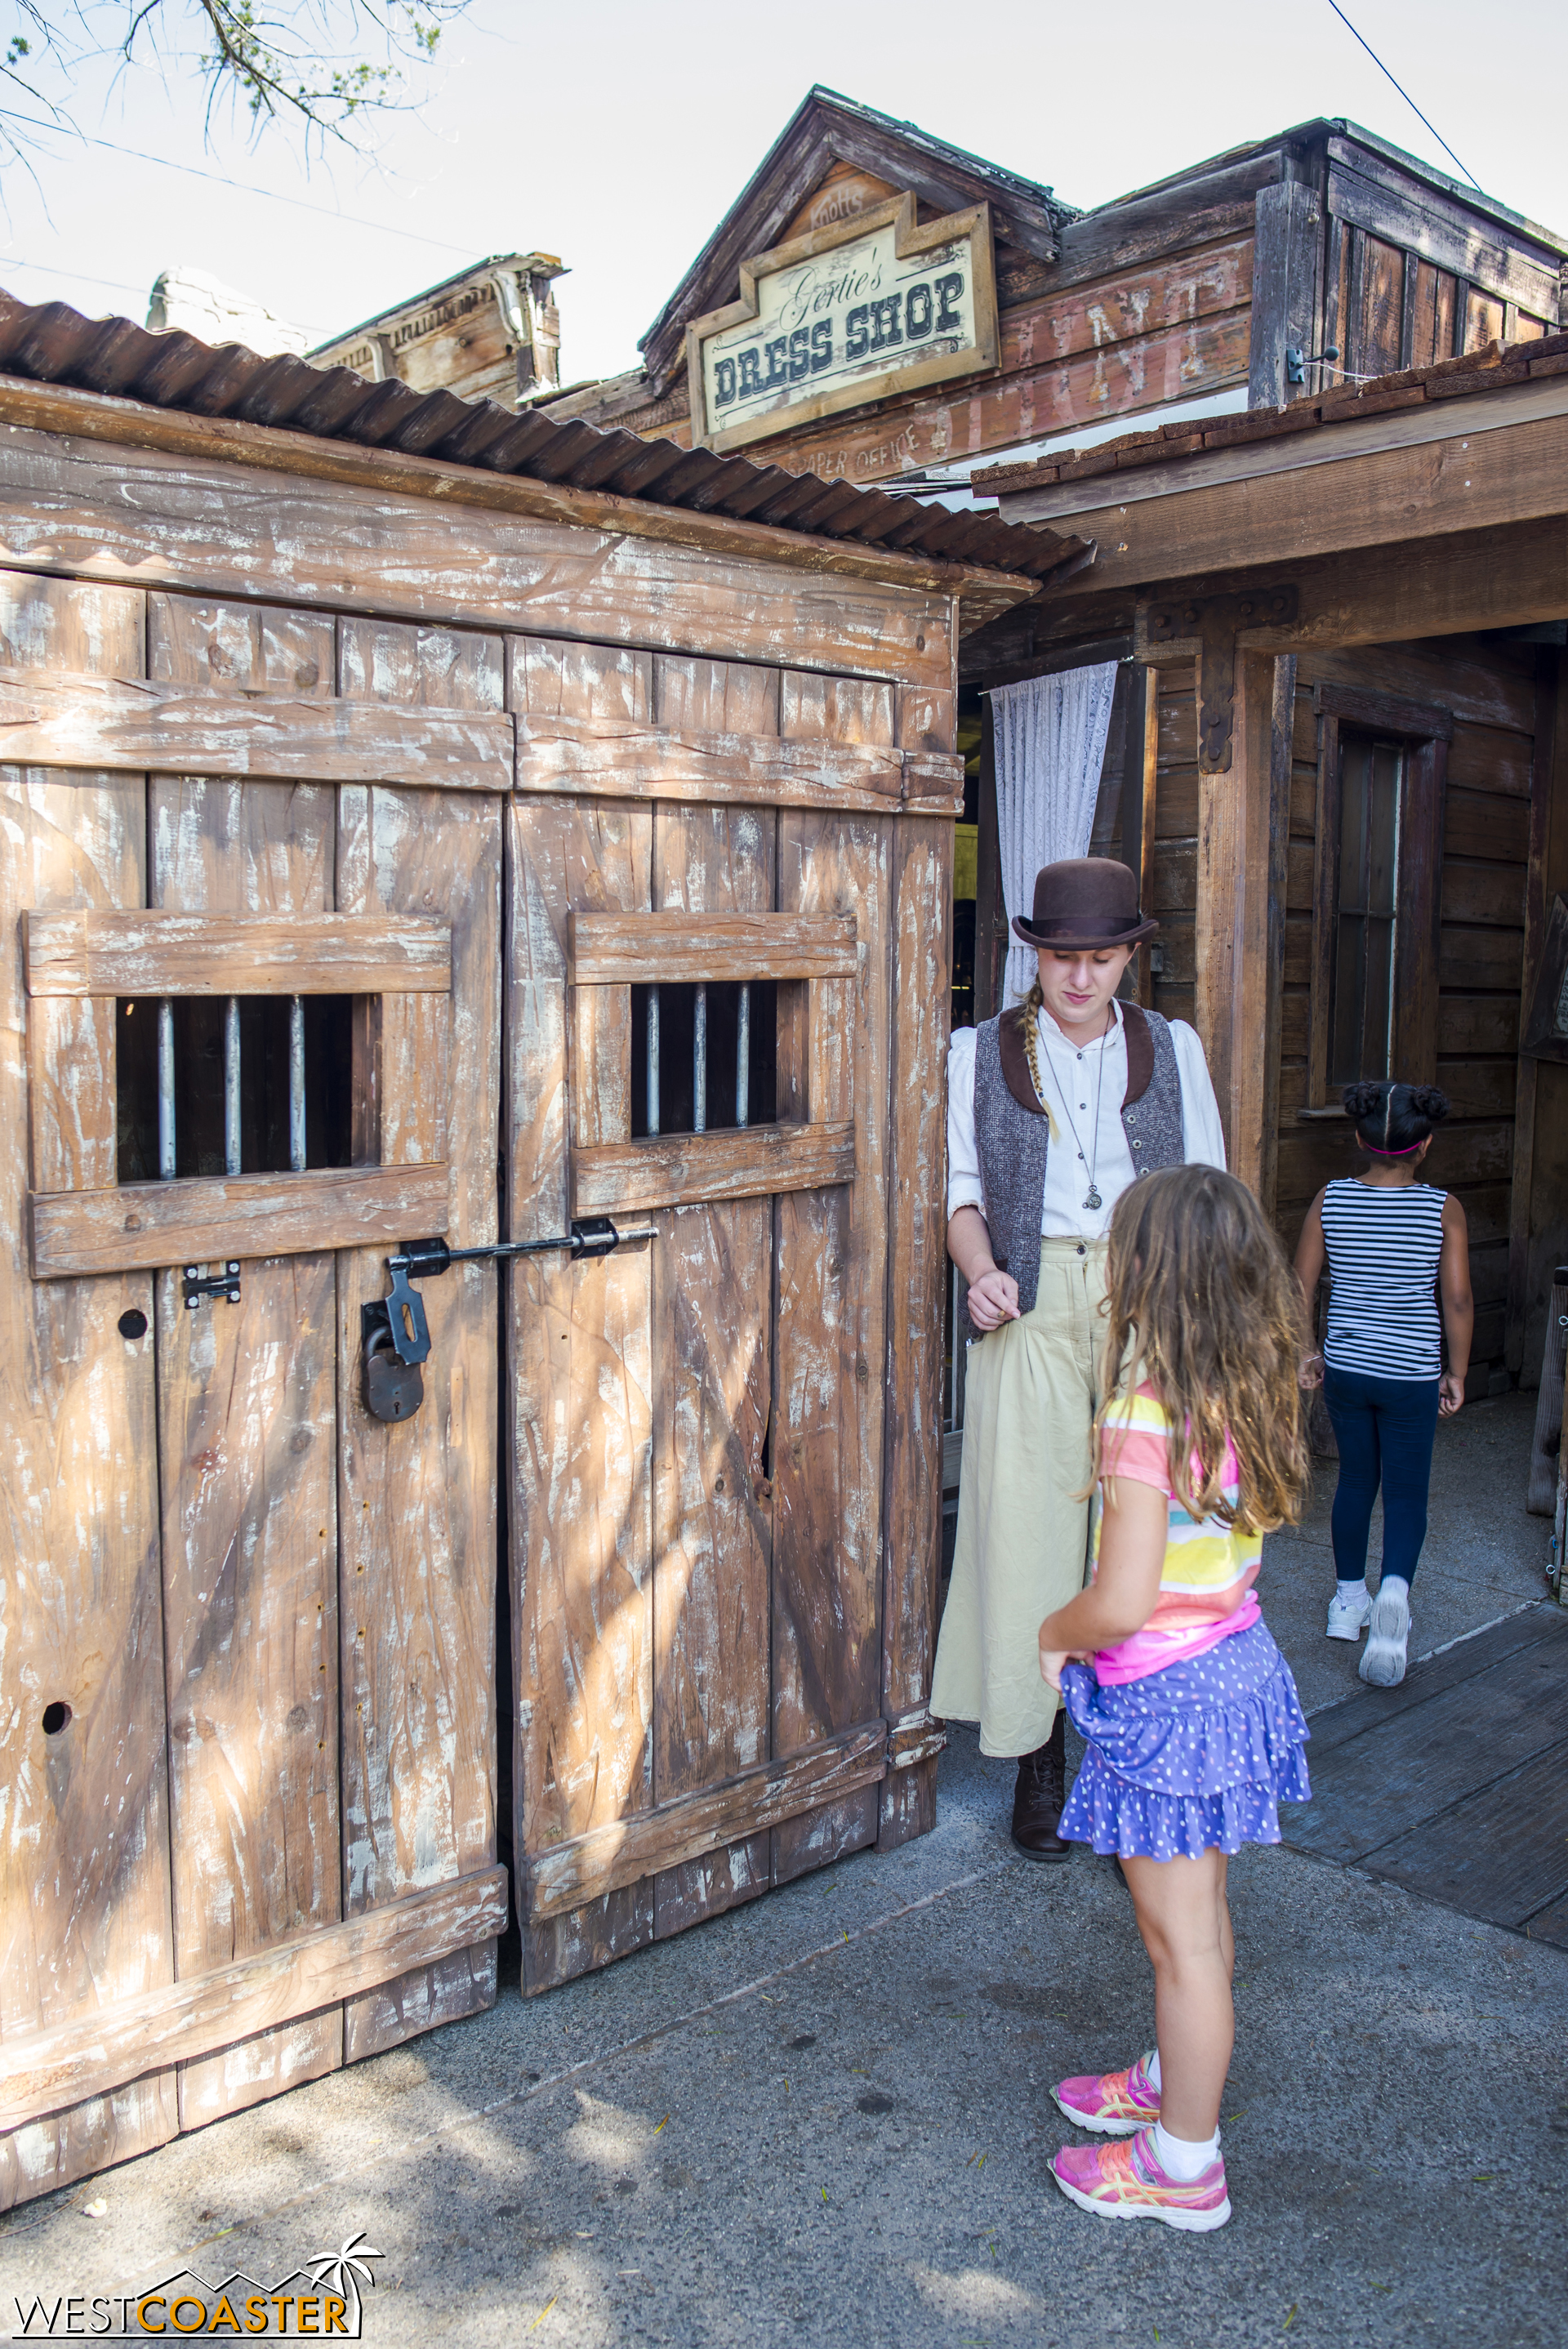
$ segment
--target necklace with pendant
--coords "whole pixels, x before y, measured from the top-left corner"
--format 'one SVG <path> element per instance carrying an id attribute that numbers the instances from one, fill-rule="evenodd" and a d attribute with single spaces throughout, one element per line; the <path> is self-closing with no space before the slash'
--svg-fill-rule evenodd
<path id="1" fill-rule="evenodd" d="M 1085 1211 L 1095 1212 L 1102 1209 L 1103 1200 L 1098 1189 L 1097 1174 L 1106 1044 L 1115 1021 L 1113 1014 L 1108 1013 L 1107 1027 L 1102 1030 L 1096 1097 L 1093 1161 L 1087 1156 L 1071 1112 L 1067 1092 L 1063 1093 L 1063 1105 L 1080 1161 L 1085 1167 L 1089 1185 L 1082 1204 Z M 1029 1056 L 1037 1092 L 1044 1104 L 1044 1095 L 1032 1050 Z M 1054 1077 L 1057 1073 L 1048 1037 L 1045 1039 L 1047 1063 Z M 1026 1040 L 1032 1045 L 1034 1036 L 1026 1034 Z M 1037 1032 L 1037 1021 L 1029 1023 Z"/>

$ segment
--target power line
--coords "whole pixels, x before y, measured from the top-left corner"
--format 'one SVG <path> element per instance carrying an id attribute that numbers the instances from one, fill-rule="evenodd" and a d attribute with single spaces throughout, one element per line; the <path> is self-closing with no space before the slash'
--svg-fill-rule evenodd
<path id="1" fill-rule="evenodd" d="M 279 202 L 343 223 L 358 225 L 471 259 L 473 250 L 387 223 L 316 204 L 272 190 L 263 190 L 205 170 L 151 154 L 90 134 L 73 132 L 83 143 L 208 181 L 253 196 Z M 0 125 L 8 120 L 41 131 L 57 131 L 62 127 L 15 115 L 0 117 Z"/>
<path id="2" fill-rule="evenodd" d="M 1370 57 L 1454 162 L 1460 172 L 1479 192 L 1485 192 L 1479 182 L 1464 165 L 1413 99 L 1349 19 L 1336 0 L 1328 0 L 1328 4 Z"/>
<path id="3" fill-rule="evenodd" d="M 109 280 L 90 274 L 76 271 L 57 264 L 36 264 L 19 257 L 0 253 L 0 273 L 18 268 L 57 276 L 132 295 L 142 300 L 147 299 L 147 289 L 120 281 Z M 314 334 L 316 330 L 312 327 L 305 330 Z"/>
<path id="4" fill-rule="evenodd" d="M 107 280 L 90 274 L 78 272 L 56 264 L 35 264 L 13 255 L 0 254 L 0 270 L 21 268 L 54 274 L 86 283 L 145 297 L 146 289 L 129 285 L 123 281 Z"/>

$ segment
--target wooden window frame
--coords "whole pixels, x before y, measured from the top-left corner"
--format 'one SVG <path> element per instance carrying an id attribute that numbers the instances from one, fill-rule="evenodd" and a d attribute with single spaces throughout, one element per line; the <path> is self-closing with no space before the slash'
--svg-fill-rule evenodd
<path id="1" fill-rule="evenodd" d="M 427 1162 L 380 1163 L 387 1093 L 416 1081 L 445 1087 L 445 1058 L 385 1049 L 387 1027 L 408 1027 L 451 993 L 450 926 L 407 916 L 193 915 L 149 909 L 125 913 L 84 909 L 25 915 L 25 970 L 29 1006 L 29 1098 L 34 1127 L 60 1117 L 73 1050 L 69 1004 L 92 999 L 336 994 L 356 998 L 354 1162 L 348 1166 L 30 1192 L 32 1276 L 38 1280 L 352 1247 L 449 1227 L 449 1173 L 446 1154 Z M 116 1080 L 94 1062 L 92 1077 L 108 1088 L 112 1119 Z"/>
<path id="2" fill-rule="evenodd" d="M 851 1089 L 853 1055 L 841 1048 L 859 959 L 856 918 L 774 914 L 706 916 L 698 927 L 685 910 L 664 913 L 573 913 L 567 926 L 572 1035 L 570 1192 L 572 1215 L 617 1214 L 827 1187 L 854 1179 L 856 1139 Z M 774 1121 L 740 1129 L 632 1138 L 630 1128 L 631 993 L 633 986 L 763 980 L 778 985 L 778 1091 Z"/>
<path id="3" fill-rule="evenodd" d="M 1339 884 L 1341 727 L 1349 726 L 1400 740 L 1407 746 L 1402 785 L 1394 978 L 1394 1062 L 1413 1082 L 1433 1081 L 1436 1076 L 1442 851 L 1448 749 L 1455 727 L 1451 710 L 1399 697 L 1350 687 L 1316 685 L 1313 693 L 1318 730 L 1307 1104 L 1297 1115 L 1305 1120 L 1344 1117 L 1343 1106 L 1328 1098 L 1329 1006 Z M 1416 949 L 1414 970 L 1408 965 L 1408 939 Z"/>

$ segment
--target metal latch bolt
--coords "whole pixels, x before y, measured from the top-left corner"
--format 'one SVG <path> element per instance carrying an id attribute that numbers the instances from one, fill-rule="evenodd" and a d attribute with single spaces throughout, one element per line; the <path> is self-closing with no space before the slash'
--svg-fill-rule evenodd
<path id="1" fill-rule="evenodd" d="M 568 1235 L 453 1249 L 439 1237 L 408 1243 L 387 1259 L 391 1285 L 383 1304 L 395 1351 L 404 1365 L 422 1364 L 430 1351 L 430 1336 L 424 1302 L 410 1281 L 441 1275 L 454 1263 L 516 1257 L 564 1250 L 576 1261 L 606 1256 L 624 1243 L 653 1239 L 652 1226 L 622 1230 L 607 1216 L 574 1219 Z"/>
<path id="2" fill-rule="evenodd" d="M 204 1297 L 222 1298 L 233 1304 L 241 1303 L 241 1266 L 239 1261 L 229 1260 L 222 1274 L 202 1277 L 198 1265 L 186 1265 L 182 1274 L 182 1300 L 187 1310 L 196 1311 Z"/>

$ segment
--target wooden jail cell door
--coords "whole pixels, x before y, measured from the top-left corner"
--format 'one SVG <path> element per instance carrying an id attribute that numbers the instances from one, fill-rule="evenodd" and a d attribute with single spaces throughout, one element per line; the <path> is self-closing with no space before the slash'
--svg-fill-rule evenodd
<path id="1" fill-rule="evenodd" d="M 0 1850 L 0 2044 L 170 1982 L 173 1973 L 152 1276 L 142 1272 L 35 1283 L 26 1232 L 27 1190 L 99 1186 L 115 1182 L 114 1007 L 100 1000 L 26 1000 L 20 908 L 129 910 L 146 902 L 146 778 L 77 770 L 1 767 L 0 888 L 4 894 L 4 1054 L 0 1061 L 5 1328 L 0 1341 L 5 1511 L 0 1519 L 0 1770 L 7 1806 Z M 7 667 L 139 677 L 144 672 L 145 596 L 132 589 L 0 574 L 0 640 Z M 175 2075 L 165 2069 L 0 2137 L 0 2205 L 26 2200 L 164 2142 L 178 2130 Z M 41 1114 L 29 1118 L 30 1078 Z"/>
<path id="2" fill-rule="evenodd" d="M 676 1171 L 663 1199 L 652 1177 L 617 1222 L 653 1228 L 654 1239 L 591 1263 L 543 1256 L 511 1268 L 514 1799 L 525 1990 L 534 1992 L 622 1955 L 875 1839 L 882 1769 L 881 1479 L 887 1221 L 891 818 L 528 794 L 509 810 L 508 1119 L 512 1238 L 563 1233 L 573 1209 L 573 1154 L 632 1141 L 635 1114 L 631 988 L 569 984 L 571 915 L 665 914 L 688 934 L 726 915 L 853 916 L 858 930 L 853 974 L 779 993 L 777 1108 L 783 1120 L 854 1123 L 854 1178 L 797 1192 L 693 1196 L 698 1176 Z M 723 663 L 523 643 L 513 649 L 513 708 L 548 689 L 550 712 L 731 732 L 891 740 L 891 692 Z M 698 1170 L 713 1132 L 672 1155 Z"/>
<path id="3" fill-rule="evenodd" d="M 450 928 L 451 991 L 355 999 L 350 1154 L 356 1164 L 450 1170 L 448 1234 L 456 1247 L 496 1236 L 501 840 L 500 790 L 423 788 L 417 756 L 405 783 L 5 769 L 5 1106 L 6 1516 L 0 1769 L 12 1795 L 4 1849 L 0 2043 L 171 1982 L 183 1982 L 493 1864 L 496 1323 L 494 1268 L 459 1268 L 427 1290 L 433 1342 L 421 1411 L 397 1426 L 372 1420 L 362 1400 L 360 1302 L 385 1294 L 390 1245 L 267 1255 L 264 1220 L 227 1248 L 242 1260 L 241 1301 L 183 1306 L 180 1268 L 35 1281 L 26 1245 L 26 1193 L 110 1189 L 119 1180 L 116 1001 L 24 995 L 21 911 L 155 909 L 216 916 L 410 916 Z M 504 700 L 500 639 L 139 591 L 0 577 L 6 664 L 139 678 L 272 717 L 273 738 L 324 739 L 312 709 L 336 698 L 499 712 Z M 193 2056 L 78 2108 L 0 2137 L 0 2200 L 25 2199 L 494 2000 L 495 1942 L 485 1940 L 341 2002 Z M 356 718 L 367 776 L 398 769 Z"/>

